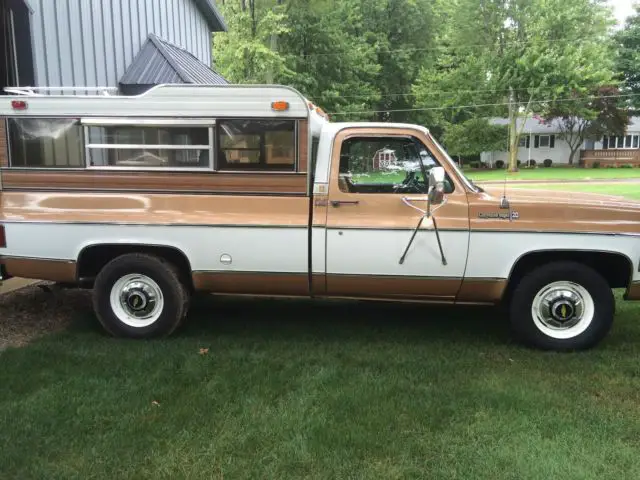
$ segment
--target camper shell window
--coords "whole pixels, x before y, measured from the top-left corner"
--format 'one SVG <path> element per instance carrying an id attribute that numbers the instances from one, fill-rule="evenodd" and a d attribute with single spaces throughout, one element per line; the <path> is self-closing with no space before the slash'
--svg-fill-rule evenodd
<path id="1" fill-rule="evenodd" d="M 292 172 L 296 170 L 296 153 L 297 149 L 296 120 L 281 120 L 235 119 L 233 120 L 219 120 L 217 125 L 218 153 L 216 167 L 219 170 L 281 171 Z"/>
<path id="2" fill-rule="evenodd" d="M 10 164 L 12 168 L 84 168 L 83 147 L 83 134 L 79 119 L 55 118 L 9 118 L 7 122 Z"/>
<path id="3" fill-rule="evenodd" d="M 173 123 L 148 120 L 131 121 L 125 125 L 122 121 L 86 120 L 85 125 L 87 166 L 91 168 L 159 169 L 182 170 L 186 169 L 211 170 L 213 165 L 212 159 L 213 141 L 213 125 L 200 124 L 182 125 L 174 120 Z"/>

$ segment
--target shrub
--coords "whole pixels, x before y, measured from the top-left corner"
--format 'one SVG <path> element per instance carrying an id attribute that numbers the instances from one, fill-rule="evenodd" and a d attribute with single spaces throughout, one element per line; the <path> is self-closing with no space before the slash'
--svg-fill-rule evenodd
<path id="1" fill-rule="evenodd" d="M 472 161 L 474 162 L 470 162 L 469 166 L 473 169 L 477 169 L 480 168 L 480 162 L 476 161 Z"/>
<path id="2" fill-rule="evenodd" d="M 553 163 L 551 159 L 545 159 L 543 163 L 544 165 L 544 167 L 549 168 L 551 167 Z"/>
<path id="3" fill-rule="evenodd" d="M 601 165 L 599 161 L 595 161 L 594 163 L 593 161 L 592 168 L 596 169 L 600 168 Z"/>
<path id="4" fill-rule="evenodd" d="M 501 160 L 499 160 L 495 162 L 495 165 L 497 169 L 503 169 L 505 166 L 505 162 Z"/>
<path id="5" fill-rule="evenodd" d="M 518 158 L 517 163 L 517 167 L 520 167 L 522 163 Z"/>
<path id="6" fill-rule="evenodd" d="M 621 167 L 619 168 L 633 168 L 633 165 L 631 164 L 624 164 L 619 166 Z"/>
<path id="7" fill-rule="evenodd" d="M 532 159 L 528 161 L 528 165 L 530 165 L 532 167 L 536 167 L 537 163 L 536 160 Z"/>

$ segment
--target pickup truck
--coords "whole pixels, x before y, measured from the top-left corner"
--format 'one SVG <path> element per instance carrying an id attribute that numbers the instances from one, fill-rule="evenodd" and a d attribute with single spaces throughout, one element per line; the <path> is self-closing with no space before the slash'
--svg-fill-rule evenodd
<path id="1" fill-rule="evenodd" d="M 107 332 L 117 337 L 146 338 L 171 335 L 186 317 L 193 293 L 353 299 L 505 307 L 515 339 L 533 347 L 561 351 L 592 348 L 608 334 L 615 316 L 614 289 L 624 289 L 625 300 L 640 300 L 640 203 L 613 196 L 542 191 L 509 187 L 483 188 L 471 182 L 426 127 L 409 124 L 329 121 L 326 115 L 297 91 L 281 86 L 204 86 L 162 85 L 136 97 L 18 94 L 0 99 L 0 246 L 0 275 L 39 279 L 92 289 L 96 316 Z"/>

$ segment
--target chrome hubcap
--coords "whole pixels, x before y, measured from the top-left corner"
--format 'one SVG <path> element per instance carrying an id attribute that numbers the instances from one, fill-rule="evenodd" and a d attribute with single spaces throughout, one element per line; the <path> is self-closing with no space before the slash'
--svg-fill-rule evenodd
<path id="1" fill-rule="evenodd" d="M 130 274 L 119 279 L 113 286 L 110 297 L 112 309 L 116 316 L 124 323 L 133 327 L 144 327 L 152 324 L 159 318 L 164 306 L 164 300 L 161 289 L 153 279 L 144 275 L 136 274 Z"/>
<path id="2" fill-rule="evenodd" d="M 532 306 L 532 315 L 537 327 L 544 333 L 555 338 L 569 338 L 579 335 L 588 327 L 593 319 L 595 308 L 592 297 L 586 289 L 577 283 L 565 281 L 551 283 L 541 289 L 535 297 Z"/>

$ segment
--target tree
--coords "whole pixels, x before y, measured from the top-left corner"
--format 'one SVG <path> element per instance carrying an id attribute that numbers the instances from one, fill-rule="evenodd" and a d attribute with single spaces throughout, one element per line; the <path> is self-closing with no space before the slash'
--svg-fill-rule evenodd
<path id="1" fill-rule="evenodd" d="M 628 104 L 636 109 L 640 109 L 640 4 L 634 5 L 635 14 L 627 18 L 624 28 L 615 34 L 615 41 L 618 48 L 618 54 L 616 64 L 616 69 L 620 74 L 623 85 L 622 89 L 624 94 L 635 95 L 632 97 L 628 97 Z"/>
<path id="2" fill-rule="evenodd" d="M 607 30 L 612 23 L 611 12 L 597 0 L 459 0 L 452 11 L 452 22 L 456 27 L 447 36 L 449 55 L 445 65 L 422 72 L 419 83 L 413 88 L 417 94 L 430 88 L 446 92 L 446 100 L 443 106 L 452 105 L 450 117 L 461 116 L 486 116 L 489 112 L 508 115 L 509 169 L 517 171 L 517 155 L 519 140 L 525 124 L 524 119 L 543 111 L 549 103 L 576 93 L 583 96 L 612 81 L 612 51 Z M 428 102 L 417 95 L 420 106 L 430 106 Z M 480 107 L 472 114 L 473 104 L 492 105 Z M 456 105 L 472 105 L 467 110 Z M 435 84 L 423 84 L 435 80 Z"/>
<path id="3" fill-rule="evenodd" d="M 558 102 L 551 104 L 544 118 L 540 118 L 541 123 L 550 124 L 555 123 L 560 131 L 559 137 L 567 142 L 570 148 L 569 165 L 572 165 L 576 154 L 586 139 L 597 139 L 606 134 L 623 135 L 629 122 L 629 114 L 623 102 L 619 96 L 619 89 L 615 87 L 602 87 L 589 98 L 582 98 L 576 94 L 574 100 Z"/>
<path id="4" fill-rule="evenodd" d="M 487 119 L 479 118 L 474 118 L 458 124 L 450 124 L 446 127 L 443 140 L 444 144 L 451 155 L 462 156 L 468 156 L 477 155 L 483 152 L 505 150 L 507 146 L 506 136 L 507 130 L 505 126 L 491 125 Z"/>
<path id="5" fill-rule="evenodd" d="M 293 71 L 287 68 L 284 57 L 278 52 L 271 49 L 269 44 L 273 35 L 281 35 L 287 33 L 286 15 L 277 8 L 271 8 L 271 3 L 266 1 L 258 2 L 254 0 L 242 0 L 233 2 L 228 0 L 221 5 L 222 12 L 228 25 L 228 32 L 216 35 L 216 40 L 214 44 L 214 57 L 216 61 L 216 67 L 224 77 L 233 83 L 266 83 L 268 77 L 276 75 L 283 79 L 294 75 Z"/>

